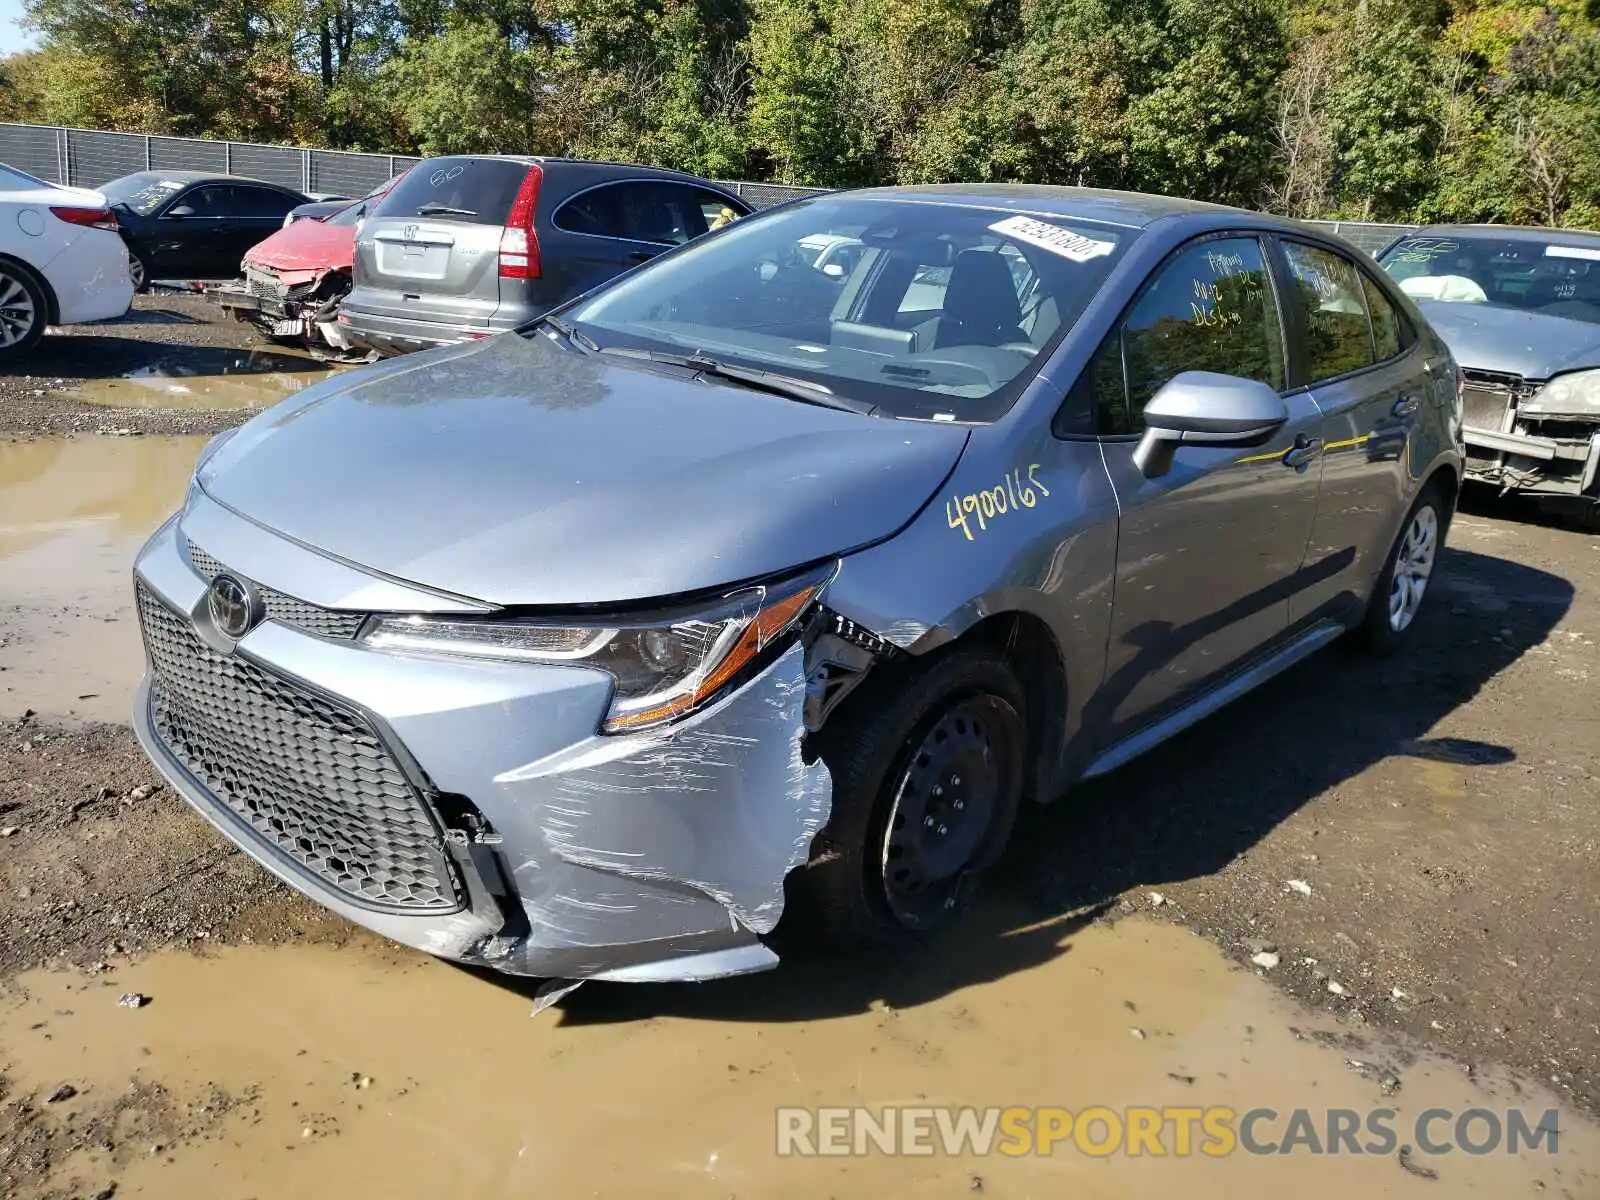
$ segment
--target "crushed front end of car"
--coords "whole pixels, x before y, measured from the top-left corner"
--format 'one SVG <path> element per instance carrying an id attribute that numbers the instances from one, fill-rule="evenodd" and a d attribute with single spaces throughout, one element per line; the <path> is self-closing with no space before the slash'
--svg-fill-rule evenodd
<path id="1" fill-rule="evenodd" d="M 708 617 L 651 625 L 647 641 L 665 656 L 664 636 L 737 640 L 747 653 L 716 659 L 729 680 L 701 679 L 687 694 L 666 689 L 624 704 L 608 671 L 517 654 L 519 638 L 477 612 L 438 613 L 439 599 L 294 550 L 194 489 L 184 509 L 150 539 L 135 567 L 136 604 L 149 661 L 133 718 L 141 744 L 165 776 L 213 825 L 282 879 L 332 910 L 389 938 L 441 957 L 549 979 L 655 981 L 702 979 L 764 969 L 778 961 L 762 940 L 782 915 L 785 876 L 804 863 L 831 810 L 828 768 L 803 750 L 806 696 L 804 626 L 819 614 L 819 575 L 776 596 L 743 588 Z M 294 597 L 260 578 L 286 581 L 339 607 Z M 715 702 L 692 710 L 681 697 L 719 688 Z M 447 643 L 485 638 L 494 658 Z M 205 547 L 229 546 L 226 563 Z"/>
<path id="2" fill-rule="evenodd" d="M 352 284 L 349 270 L 328 267 L 283 269 L 246 259 L 243 279 L 209 288 L 208 296 L 233 318 L 250 324 L 271 338 L 301 341 L 343 353 L 353 348 L 338 323 L 339 309 Z"/>
<path id="3" fill-rule="evenodd" d="M 1497 486 L 1504 492 L 1530 493 L 1544 505 L 1592 518 L 1600 512 L 1600 370 L 1570 372 L 1547 380 L 1469 369 L 1463 371 L 1464 438 L 1468 448 L 1467 476 Z"/>

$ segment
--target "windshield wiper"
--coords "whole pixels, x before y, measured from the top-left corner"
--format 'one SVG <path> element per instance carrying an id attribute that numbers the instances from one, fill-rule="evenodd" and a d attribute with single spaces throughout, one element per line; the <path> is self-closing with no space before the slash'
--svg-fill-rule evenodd
<path id="1" fill-rule="evenodd" d="M 880 407 L 837 395 L 821 385 L 779 373 L 729 364 L 702 354 L 683 355 L 623 347 L 603 347 L 601 353 L 635 358 L 696 371 L 700 374 L 806 403 L 862 415 L 875 415 Z"/>
<path id="2" fill-rule="evenodd" d="M 435 202 L 426 202 L 417 206 L 415 215 L 422 216 L 454 216 L 471 217 L 479 215 L 476 211 Z"/>
<path id="3" fill-rule="evenodd" d="M 568 341 L 590 352 L 599 352 L 602 348 L 589 336 L 558 317 L 546 315 L 537 319 L 535 325 L 541 324 L 546 325 Z"/>

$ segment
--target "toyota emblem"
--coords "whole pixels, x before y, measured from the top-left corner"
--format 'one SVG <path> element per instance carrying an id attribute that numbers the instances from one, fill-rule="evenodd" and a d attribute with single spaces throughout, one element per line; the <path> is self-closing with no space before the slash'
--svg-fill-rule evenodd
<path id="1" fill-rule="evenodd" d="M 207 598 L 209 614 L 215 627 L 230 639 L 237 640 L 242 637 L 256 624 L 261 612 L 258 599 L 246 584 L 228 574 L 220 574 L 212 581 Z"/>

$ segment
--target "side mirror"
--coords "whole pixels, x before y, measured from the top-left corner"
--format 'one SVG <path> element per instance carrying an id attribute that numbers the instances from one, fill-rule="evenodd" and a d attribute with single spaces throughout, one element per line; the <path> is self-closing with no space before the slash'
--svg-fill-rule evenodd
<path id="1" fill-rule="evenodd" d="M 192 217 L 195 215 L 195 209 L 189 205 L 180 205 L 168 210 L 165 216 L 178 219 Z"/>
<path id="2" fill-rule="evenodd" d="M 1152 397 L 1142 412 L 1146 428 L 1133 456 L 1134 465 L 1149 479 L 1167 474 L 1178 445 L 1253 446 L 1267 441 L 1288 419 L 1288 410 L 1281 397 L 1266 383 L 1212 372 L 1190 371 L 1175 376 Z"/>

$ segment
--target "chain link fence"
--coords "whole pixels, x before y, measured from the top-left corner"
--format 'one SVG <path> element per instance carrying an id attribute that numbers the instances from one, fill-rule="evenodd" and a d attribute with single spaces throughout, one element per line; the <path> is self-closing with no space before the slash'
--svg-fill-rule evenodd
<path id="1" fill-rule="evenodd" d="M 71 186 L 94 187 L 124 175 L 147 170 L 196 170 L 247 176 L 309 193 L 359 197 L 419 161 L 416 157 L 99 131 L 62 127 L 0 123 L 0 161 L 47 181 Z M 1416 226 L 1360 222 L 1314 221 L 1306 223 L 1330 230 L 1370 254 Z M 756 208 L 764 208 L 825 189 L 730 181 L 719 181 Z"/>

